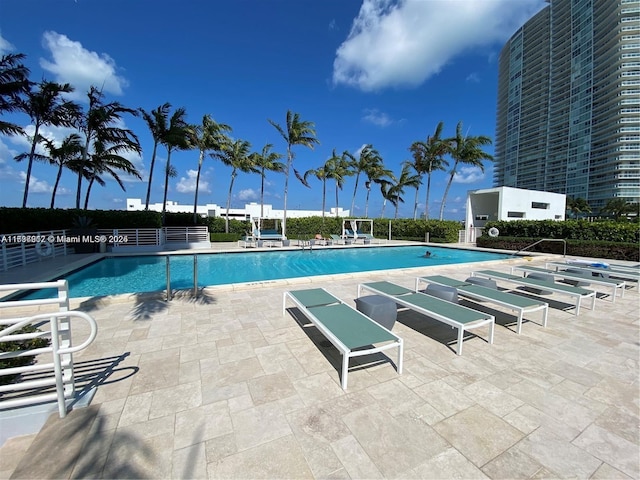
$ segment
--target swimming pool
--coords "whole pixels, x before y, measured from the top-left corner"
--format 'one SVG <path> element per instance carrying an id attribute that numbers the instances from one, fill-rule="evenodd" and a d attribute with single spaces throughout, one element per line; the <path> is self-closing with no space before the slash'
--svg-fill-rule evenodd
<path id="1" fill-rule="evenodd" d="M 458 249 L 430 247 L 431 257 L 425 258 L 425 246 L 395 246 L 340 249 L 288 250 L 257 252 L 197 254 L 198 287 L 236 283 L 255 282 L 300 277 L 451 264 L 504 259 L 509 255 Z M 70 297 L 83 297 L 159 291 L 166 289 L 166 256 L 132 256 L 128 257 L 108 257 L 63 277 L 69 281 Z M 193 289 L 193 254 L 170 256 L 170 276 L 172 289 Z M 52 296 L 52 291 L 42 291 L 28 296 L 28 298 L 44 298 Z"/>

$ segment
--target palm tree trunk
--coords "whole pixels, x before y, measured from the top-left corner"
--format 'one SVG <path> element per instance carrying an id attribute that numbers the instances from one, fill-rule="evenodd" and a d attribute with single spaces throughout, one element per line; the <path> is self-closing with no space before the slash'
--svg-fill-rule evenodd
<path id="1" fill-rule="evenodd" d="M 94 182 L 94 177 L 92 177 L 88 185 L 86 195 L 85 197 L 84 210 L 87 210 L 88 208 L 88 203 L 91 189 Z"/>
<path id="2" fill-rule="evenodd" d="M 76 209 L 80 209 L 81 193 L 81 187 L 84 169 L 87 162 L 88 156 L 88 151 L 90 138 L 91 134 L 89 132 L 85 137 L 85 143 L 83 147 L 82 154 L 82 159 L 79 166 L 78 173 L 78 177 L 76 197 Z"/>
<path id="3" fill-rule="evenodd" d="M 353 210 L 354 212 L 356 194 L 359 181 L 359 172 L 356 176 L 356 177 L 353 196 L 352 201 L 350 214 L 353 215 Z"/>
<path id="4" fill-rule="evenodd" d="M 23 199 L 22 208 L 26 208 L 30 179 L 35 151 L 37 143 L 39 132 L 39 123 L 36 123 L 35 130 L 33 140 L 30 152 L 27 170 L 25 182 L 25 187 Z"/>
<path id="5" fill-rule="evenodd" d="M 60 164 L 59 167 L 56 178 L 56 180 L 53 187 L 50 208 L 52 209 L 54 208 L 54 204 L 56 192 L 58 187 L 62 172 L 63 168 L 63 164 Z"/>
<path id="6" fill-rule="evenodd" d="M 386 206 L 387 201 L 386 198 L 383 200 L 382 211 L 381 209 L 381 214 L 380 218 L 384 218 L 384 214 Z"/>
<path id="7" fill-rule="evenodd" d="M 440 210 L 440 215 L 439 220 L 443 220 L 445 206 L 446 198 L 447 196 L 453 180 L 458 162 L 456 161 L 453 168 L 443 196 L 443 199 Z"/>
<path id="8" fill-rule="evenodd" d="M 197 210 L 198 201 L 199 185 L 199 181 L 201 173 L 201 168 L 203 163 L 204 157 L 204 151 L 200 151 L 200 155 L 199 160 L 196 180 L 195 191 L 194 205 L 193 218 L 193 223 L 196 224 Z"/>
<path id="9" fill-rule="evenodd" d="M 288 145 L 287 152 L 288 157 L 286 174 L 285 177 L 284 198 L 283 207 L 283 211 L 282 234 L 285 239 L 286 237 L 286 229 L 287 209 L 288 187 L 289 175 L 292 162 L 291 149 L 290 145 Z"/>
<path id="10" fill-rule="evenodd" d="M 229 233 L 229 213 L 231 201 L 232 191 L 233 186 L 236 174 L 235 168 L 232 172 L 231 177 L 230 186 L 229 188 L 227 204 L 225 222 L 225 233 Z"/>
<path id="11" fill-rule="evenodd" d="M 413 220 L 415 221 L 417 218 L 418 197 L 419 192 L 419 188 L 416 188 L 414 203 Z"/>
<path id="12" fill-rule="evenodd" d="M 265 168 L 263 167 L 261 171 L 261 187 L 260 204 L 261 206 L 260 211 L 260 215 L 261 219 L 264 215 L 263 213 L 264 199 L 264 186 L 265 172 Z"/>
<path id="13" fill-rule="evenodd" d="M 167 148 L 167 161 L 165 171 L 165 180 L 163 200 L 162 211 L 162 226 L 166 225 L 165 224 L 166 214 L 166 208 L 168 189 L 168 185 L 171 168 L 170 161 L 171 149 Z"/>
<path id="14" fill-rule="evenodd" d="M 429 172 L 427 182 L 426 198 L 425 209 L 425 220 L 429 220 L 429 202 L 431 183 L 431 175 Z"/>
<path id="15" fill-rule="evenodd" d="M 323 187 L 322 206 L 322 219 L 324 225 L 325 214 L 326 204 L 326 180 L 327 179 L 323 178 Z"/>
<path id="16" fill-rule="evenodd" d="M 150 199 L 150 193 L 152 181 L 152 177 L 156 158 L 156 154 L 158 142 L 154 142 L 154 146 L 150 165 L 149 176 L 146 197 L 145 206 L 145 210 L 148 210 Z"/>
<path id="17" fill-rule="evenodd" d="M 338 185 L 336 181 L 336 192 L 335 196 L 336 202 L 336 210 L 335 215 L 336 213 L 336 218 L 338 218 L 338 206 L 339 202 L 338 197 Z"/>
<path id="18" fill-rule="evenodd" d="M 368 205 L 370 192 L 370 188 L 368 188 L 367 191 L 365 207 L 365 218 L 368 218 Z"/>

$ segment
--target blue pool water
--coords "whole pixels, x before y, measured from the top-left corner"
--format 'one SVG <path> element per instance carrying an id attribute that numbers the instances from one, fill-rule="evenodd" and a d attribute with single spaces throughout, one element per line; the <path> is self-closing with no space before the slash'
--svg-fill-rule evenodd
<path id="1" fill-rule="evenodd" d="M 404 246 L 400 247 L 383 247 L 306 250 L 202 254 L 197 254 L 198 282 L 199 287 L 234 283 L 253 282 L 299 277 L 416 267 L 494 260 L 508 258 L 508 255 L 456 249 L 429 247 L 432 257 L 425 258 L 426 247 L 422 246 Z M 69 281 L 70 297 L 83 297 L 159 291 L 166 289 L 166 256 L 134 256 L 130 257 L 108 257 L 64 277 Z M 170 260 L 171 289 L 193 289 L 193 255 L 172 255 Z M 53 291 L 42 291 L 31 295 L 27 298 L 44 298 L 52 296 Z"/>

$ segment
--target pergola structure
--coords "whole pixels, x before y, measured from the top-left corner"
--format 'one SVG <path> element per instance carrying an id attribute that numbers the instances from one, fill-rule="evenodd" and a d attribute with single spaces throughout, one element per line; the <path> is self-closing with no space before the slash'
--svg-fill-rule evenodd
<path id="1" fill-rule="evenodd" d="M 342 233 L 341 235 L 343 239 L 351 239 L 356 240 L 359 238 L 373 238 L 373 219 L 343 219 L 342 226 Z M 363 226 L 365 227 L 363 232 Z"/>

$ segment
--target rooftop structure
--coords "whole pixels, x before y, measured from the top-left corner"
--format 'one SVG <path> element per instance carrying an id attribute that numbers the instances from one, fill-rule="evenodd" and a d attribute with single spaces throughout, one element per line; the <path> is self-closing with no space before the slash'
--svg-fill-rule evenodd
<path id="1" fill-rule="evenodd" d="M 253 218 L 284 219 L 284 210 L 273 209 L 272 205 L 252 202 L 253 203 L 245 204 L 244 208 L 233 208 L 229 209 L 229 217 L 240 220 L 249 220 Z M 200 216 L 222 217 L 226 216 L 226 208 L 215 204 L 208 204 L 204 205 L 198 205 L 196 211 Z M 193 205 L 178 204 L 177 202 L 167 201 L 166 206 L 166 211 L 173 213 L 193 213 Z M 315 216 L 322 216 L 323 212 L 318 210 L 303 210 L 287 209 L 287 218 L 297 218 Z M 127 198 L 127 211 L 139 211 L 144 210 L 145 206 L 141 199 L 133 198 Z M 163 204 L 161 203 L 149 204 L 149 210 L 161 212 Z M 348 217 L 351 211 L 338 208 L 337 212 L 337 216 L 342 217 Z M 336 209 L 332 208 L 328 211 L 324 212 L 325 216 L 336 216 Z"/>

